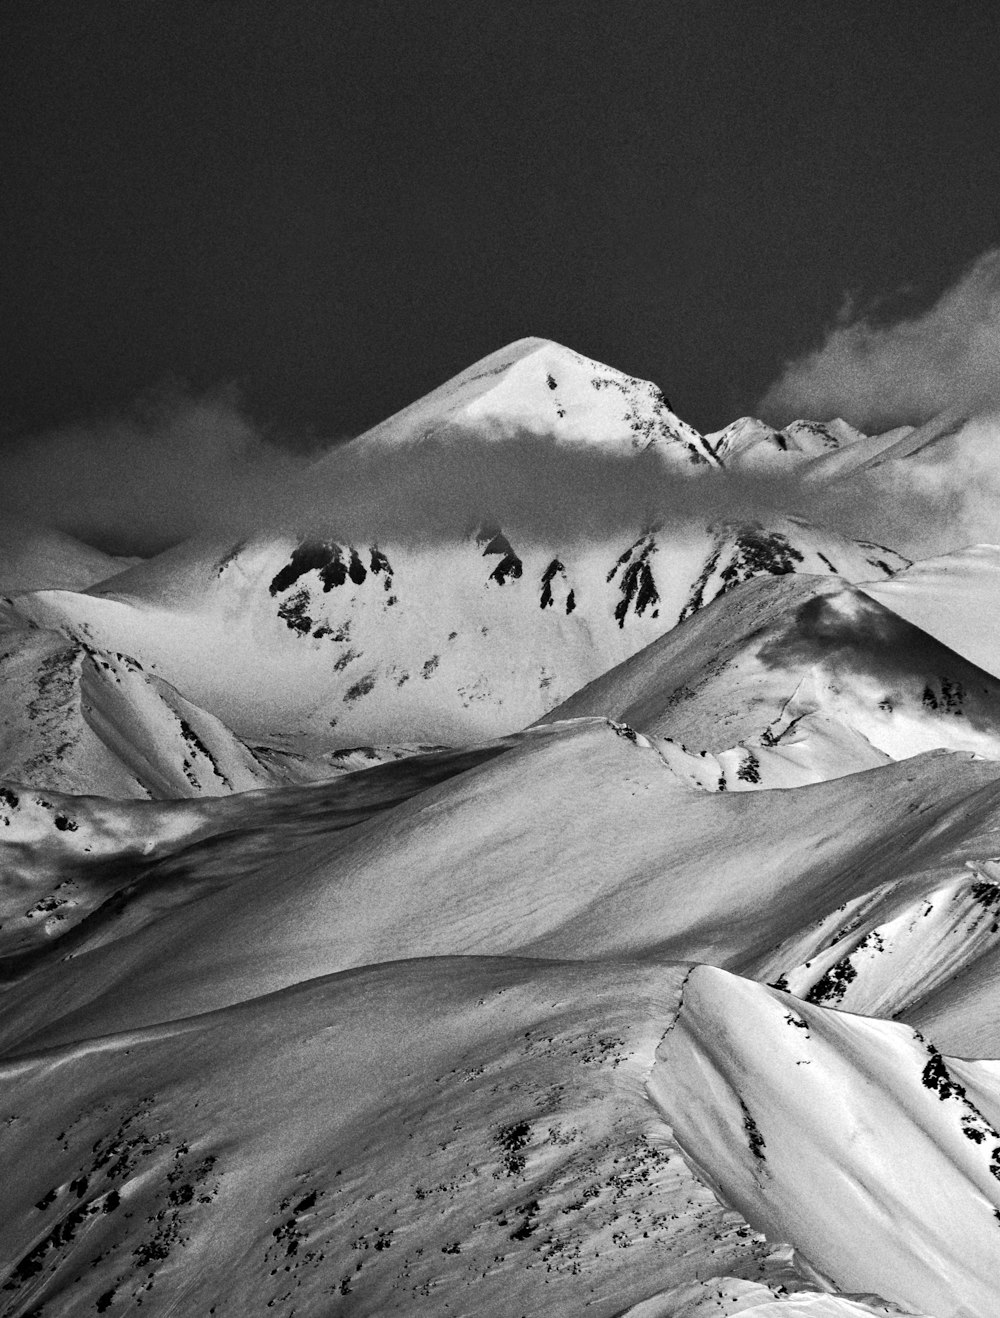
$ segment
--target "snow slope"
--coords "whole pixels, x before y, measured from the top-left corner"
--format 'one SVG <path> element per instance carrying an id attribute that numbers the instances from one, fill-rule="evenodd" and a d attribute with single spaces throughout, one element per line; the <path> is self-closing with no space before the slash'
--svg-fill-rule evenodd
<path id="1" fill-rule="evenodd" d="M 7 1061 L 1 1110 L 10 1157 L 2 1237 L 5 1268 L 0 1293 L 10 1314 L 120 1312 L 251 1314 L 615 1314 L 654 1297 L 672 1313 L 745 1314 L 748 1303 L 777 1303 L 790 1290 L 816 1295 L 736 1213 L 725 1210 L 690 1172 L 643 1088 L 660 1038 L 673 1016 L 682 971 L 671 967 L 592 966 L 472 957 L 399 962 L 317 980 L 224 1012 Z M 887 1312 L 847 1307 L 817 1313 Z"/>
<path id="2" fill-rule="evenodd" d="M 996 551 L 985 546 L 920 564 L 785 515 L 727 520 L 720 511 L 675 523 L 529 537 L 470 518 L 465 536 L 398 536 L 357 544 L 256 532 L 241 544 L 190 542 L 112 576 L 84 547 L 48 538 L 0 546 L 0 576 L 19 590 L 0 606 L 0 1114 L 7 1156 L 0 1219 L 0 1316 L 115 1315 L 538 1314 L 649 1318 L 849 1318 L 907 1313 L 933 1318 L 995 1318 L 1000 1298 L 1000 960 L 1000 676 L 990 656 Z M 543 340 L 524 340 L 485 359 L 358 440 L 390 464 L 430 440 L 599 447 L 722 487 L 726 465 L 761 489 L 828 489 L 841 499 L 920 484 L 931 527 L 949 535 L 956 490 L 985 469 L 965 459 L 986 434 L 960 413 L 870 438 L 835 420 L 771 428 L 748 417 L 706 439 L 680 421 L 658 389 Z"/>
<path id="3" fill-rule="evenodd" d="M 193 891 L 205 892 L 214 880 L 223 885 L 283 859 L 308 841 L 329 836 L 397 806 L 415 794 L 506 751 L 512 743 L 500 741 L 456 752 L 415 754 L 359 772 L 338 774 L 333 781 L 295 790 L 265 789 L 225 796 L 138 802 L 64 794 L 11 784 L 0 786 L 0 839 L 4 860 L 4 881 L 0 893 L 0 976 L 9 981 L 48 959 L 60 959 L 110 913 L 116 919 L 125 906 L 144 903 L 151 891 L 153 914 L 161 913 L 174 899 L 187 900 Z"/>
<path id="4" fill-rule="evenodd" d="M 4 511 L 0 524 L 0 595 L 10 595 L 20 591 L 44 589 L 61 589 L 82 590 L 104 579 L 120 573 L 126 563 L 55 529 L 44 527 Z"/>
<path id="5" fill-rule="evenodd" d="M 689 1161 L 721 1197 L 772 1239 L 788 1239 L 819 1277 L 848 1292 L 868 1290 L 943 1318 L 990 1318 L 996 1311 L 1000 1256 L 1000 1064 L 966 1063 L 943 1057 L 934 1044 L 907 1026 L 828 1011 L 710 967 L 697 967 L 686 980 L 678 1018 L 661 1043 L 649 1088 Z"/>
<path id="6" fill-rule="evenodd" d="M 887 1314 L 879 1293 L 935 1317 L 981 1301 L 983 1214 L 966 1189 L 980 1173 L 961 1110 L 925 1113 L 903 1062 L 864 1021 L 865 1070 L 858 1071 L 850 1018 L 726 975 L 744 992 L 789 1005 L 823 1037 L 821 1092 L 846 1093 L 847 1109 L 826 1106 L 787 1079 L 794 1059 L 762 1051 L 760 1017 L 743 1002 L 718 1008 L 732 1037 L 723 1058 L 748 1057 L 744 1099 L 780 1173 L 735 1212 L 712 1197 L 745 1130 L 722 1110 L 688 1166 L 645 1094 L 645 1083 L 690 1158 L 689 1122 L 707 1098 L 703 1073 L 669 1051 L 695 1024 L 689 978 L 679 1023 L 671 1029 L 686 961 L 713 959 L 745 974 L 776 979 L 831 947 L 890 896 L 918 905 L 959 875 L 989 881 L 974 859 L 1000 853 L 1000 764 L 940 752 L 792 792 L 733 795 L 703 792 L 682 781 L 645 738 L 599 721 L 551 725 L 478 751 L 408 759 L 325 784 L 188 803 L 75 803 L 74 829 L 57 829 L 33 800 L 7 811 L 21 847 L 47 847 L 49 871 L 85 875 L 86 847 L 101 849 L 85 914 L 5 990 L 3 1113 L 12 1169 L 1 1227 L 5 1311 L 71 1313 L 130 1307 L 239 1314 L 348 1305 L 351 1312 L 533 1311 L 662 1314 Z M 955 1190 L 949 1219 L 907 1186 L 925 1174 Z M 850 1161 L 854 1085 L 867 1084 L 870 1132 Z M 853 1299 L 823 1297 L 825 1282 L 764 1239 L 786 1240 Z M 841 1183 L 864 1174 L 871 1212 L 844 1213 Z M 911 1254 L 931 1240 L 929 1275 L 898 1285 Z M 833 1185 L 797 1212 L 806 1165 Z M 981 1108 L 980 1071 L 941 1063 Z M 876 1275 L 856 1266 L 862 1241 L 887 1264 Z M 982 936 L 968 944 L 973 962 L 1000 944 Z M 968 1260 L 954 1251 L 955 1239 L 976 1244 Z M 899 1166 L 871 1150 L 901 1150 Z"/>
<path id="7" fill-rule="evenodd" d="M 783 1175 L 737 1213 L 714 1199 L 715 1167 L 745 1133 L 719 1118 L 688 1169 L 645 1086 L 690 1158 L 689 1109 L 722 1102 L 673 1046 L 697 1028 L 691 976 L 672 1030 L 685 967 L 666 964 L 675 955 L 721 955 L 728 964 L 762 969 L 776 944 L 810 946 L 850 900 L 895 883 L 915 893 L 999 841 L 997 765 L 939 754 L 794 792 L 721 797 L 682 785 L 650 746 L 603 724 L 550 728 L 439 767 L 452 775 L 396 805 L 390 797 L 433 780 L 436 757 L 379 767 L 338 783 L 172 805 L 94 803 L 79 828 L 129 835 L 127 813 L 155 814 L 146 827 L 174 854 L 130 878 L 109 912 L 79 924 L 69 959 L 50 959 L 6 991 L 3 1113 L 12 1169 L 1 1230 L 7 1268 L 0 1285 L 9 1313 L 110 1311 L 143 1302 L 152 1312 L 307 1312 L 338 1303 L 357 1313 L 555 1312 L 710 1314 L 894 1313 L 870 1293 L 900 1297 L 927 1314 L 955 1313 L 937 1301 L 969 1298 L 981 1274 L 948 1256 L 944 1277 L 894 1292 L 895 1272 L 850 1271 L 862 1238 L 888 1259 L 944 1227 L 917 1195 L 908 1215 L 845 1215 L 838 1192 L 814 1195 L 806 1223 L 786 1206 L 802 1188 L 800 1147 L 853 1148 L 826 1107 L 786 1079 L 793 1062 L 761 1050 L 762 1026 L 751 1008 L 719 1009 L 736 1048 L 756 1065 L 744 1098 Z M 957 1145 L 944 1109 L 920 1167 L 957 1190 L 945 1240 L 981 1235 L 979 1207 L 961 1198 L 981 1151 Z M 871 1152 L 890 1130 L 905 1151 L 921 1137 L 888 1121 L 903 1068 L 876 1033 L 863 1076 L 880 1098 L 866 1143 L 842 1176 L 865 1174 L 878 1204 Z M 856 1051 L 836 1051 L 851 1019 L 726 975 L 723 982 L 792 1007 L 832 1044 L 819 1060 L 849 1097 Z M 787 1240 L 856 1299 L 823 1298 L 821 1283 L 754 1229 L 766 1207 L 768 1239 Z M 388 808 L 344 829 L 351 809 Z M 946 1063 L 971 1094 L 977 1078 Z M 28 1036 L 9 1027 L 36 1017 Z M 798 1140 L 782 1163 L 777 1145 Z"/>
<path id="8" fill-rule="evenodd" d="M 576 958 L 702 959 L 773 981 L 834 941 L 855 906 L 892 887 L 915 903 L 974 861 L 1000 852 L 998 764 L 939 753 L 790 793 L 707 794 L 680 780 L 649 743 L 599 721 L 584 721 L 530 734 L 506 750 L 348 830 L 314 815 L 298 837 L 289 828 L 271 845 L 256 831 L 247 845 L 238 832 L 193 847 L 107 903 L 77 930 L 71 957 L 61 953 L 8 991 L 0 1042 L 23 1049 L 210 1011 L 309 978 L 398 957 L 483 954 Z"/>
<path id="9" fill-rule="evenodd" d="M 84 591 L 57 589 L 18 595 L 15 607 L 26 620 L 104 651 L 128 655 L 251 743 L 313 756 L 361 744 L 461 743 L 519 730 L 717 596 L 757 574 L 834 573 L 851 581 L 891 576 L 910 561 L 879 544 L 851 540 L 790 515 L 728 520 L 690 511 L 655 526 L 637 509 L 633 524 L 594 536 L 572 526 L 555 537 L 484 524 L 463 536 L 433 531 L 374 544 L 254 534 L 241 544 L 188 542 Z M 352 442 L 352 450 L 400 463 L 429 441 L 460 437 L 463 445 L 529 441 L 547 454 L 575 444 L 614 453 L 624 464 L 652 453 L 678 479 L 699 471 L 708 490 L 723 468 L 714 446 L 678 418 L 657 388 L 543 339 L 524 339 L 494 353 Z M 842 422 L 823 426 L 799 421 L 787 429 L 786 443 L 802 456 L 865 441 Z M 323 460 L 336 486 L 336 452 Z"/>
<path id="10" fill-rule="evenodd" d="M 967 438 L 972 418 L 967 410 L 951 406 L 918 427 L 902 427 L 868 439 L 862 443 L 822 455 L 810 467 L 807 479 L 816 483 L 856 480 L 876 469 L 907 462 L 910 470 L 916 465 L 950 463 L 960 456 Z"/>
<path id="11" fill-rule="evenodd" d="M 861 583 L 859 589 L 994 676 L 1000 675 L 1000 546 L 980 544 L 915 563 L 892 579 Z"/>
<path id="12" fill-rule="evenodd" d="M 59 633 L 30 626 L 9 608 L 0 611 L 0 678 L 6 699 L 0 709 L 0 781 L 32 784 L 37 790 L 103 794 L 118 798 L 214 795 L 260 787 L 293 776 L 260 760 L 214 716 L 198 707 L 126 654 L 86 646 Z"/>
<path id="13" fill-rule="evenodd" d="M 859 444 L 858 453 L 869 450 L 872 440 L 840 418 L 824 423 L 797 419 L 779 431 L 754 417 L 741 417 L 722 430 L 705 436 L 723 466 L 734 468 L 772 468 L 778 472 L 793 462 L 799 463 Z"/>
<path id="14" fill-rule="evenodd" d="M 590 684 L 547 715 L 545 721 L 597 715 L 628 723 L 647 734 L 712 753 L 704 773 L 675 747 L 662 747 L 678 767 L 683 761 L 702 783 L 741 791 L 760 786 L 790 786 L 857 771 L 939 746 L 1000 758 L 1000 683 L 851 585 L 828 578 L 788 575 L 759 578 L 717 599 L 680 626 Z"/>
<path id="15" fill-rule="evenodd" d="M 794 519 L 777 519 L 774 524 L 686 524 L 629 535 L 623 542 L 583 541 L 568 546 L 512 543 L 499 531 L 457 542 L 419 546 L 344 546 L 262 538 L 227 550 L 190 543 L 86 593 L 43 592 L 17 597 L 18 613 L 39 626 L 58 629 L 87 646 L 126 653 L 254 744 L 309 753 L 362 744 L 404 742 L 447 744 L 508 733 L 526 725 L 718 595 L 757 574 L 818 572 L 854 580 L 895 571 L 907 562 L 878 546 L 857 544 Z"/>

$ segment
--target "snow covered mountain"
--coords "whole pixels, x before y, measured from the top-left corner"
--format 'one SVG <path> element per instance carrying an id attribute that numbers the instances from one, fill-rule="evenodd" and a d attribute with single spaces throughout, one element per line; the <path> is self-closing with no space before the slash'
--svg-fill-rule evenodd
<path id="1" fill-rule="evenodd" d="M 64 533 L 6 514 L 0 526 L 0 594 L 7 595 L 22 591 L 44 589 L 60 589 L 81 590 L 121 572 L 130 562 L 111 556 Z"/>
<path id="2" fill-rule="evenodd" d="M 496 441 L 523 432 L 571 444 L 598 444 L 634 452 L 653 449 L 669 463 L 720 466 L 713 446 L 699 432 L 675 415 L 658 386 L 632 377 L 548 340 L 525 337 L 482 359 L 421 399 L 372 428 L 361 438 L 367 446 L 408 446 L 439 435 L 450 428 Z"/>
<path id="3" fill-rule="evenodd" d="M 996 1303 L 1000 1193 L 1000 1077 L 995 1064 L 947 1060 L 920 1032 L 897 1024 L 824 1010 L 703 965 L 693 970 L 684 984 L 682 1008 L 659 1048 L 650 1086 L 682 1149 L 722 1197 L 772 1239 L 794 1233 L 800 1256 L 820 1281 L 834 1277 L 846 1291 L 871 1290 L 908 1308 L 915 1304 L 936 1314 L 987 1313 Z M 873 1172 L 877 1176 L 878 1195 L 870 1195 Z M 811 1168 L 808 1185 L 802 1180 L 802 1166 Z"/>
<path id="4" fill-rule="evenodd" d="M 879 546 L 859 545 L 789 518 L 770 525 L 683 525 L 627 535 L 623 541 L 551 545 L 512 543 L 500 530 L 487 530 L 460 543 L 378 547 L 261 539 L 221 552 L 190 544 L 86 592 L 36 592 L 13 600 L 18 614 L 39 626 L 61 631 L 83 645 L 128 655 L 256 745 L 307 752 L 397 741 L 441 744 L 503 734 L 524 726 L 723 592 L 758 574 L 810 571 L 856 580 L 886 575 L 907 562 Z"/>
<path id="5" fill-rule="evenodd" d="M 61 633 L 29 625 L 9 607 L 0 606 L 0 676 L 6 698 L 0 710 L 0 780 L 33 784 L 46 790 L 103 794 L 119 798 L 215 795 L 298 779 L 294 769 L 279 757 L 253 753 L 213 715 L 204 711 L 128 655 L 82 644 Z"/>
<path id="6" fill-rule="evenodd" d="M 776 501 L 781 491 L 840 489 L 864 498 L 920 483 L 922 514 L 936 535 L 953 522 L 955 481 L 979 481 L 962 416 L 868 438 L 839 420 L 770 427 L 747 417 L 706 438 L 676 417 L 660 390 L 543 340 L 522 340 L 482 361 L 354 442 L 390 466 L 440 442 L 615 454 L 613 473 L 641 461 L 700 492 L 692 506 L 573 528 L 572 509 L 531 532 L 470 517 L 467 532 L 351 537 L 256 530 L 241 540 L 193 541 L 131 566 L 37 529 L 0 536 L 0 1115 L 7 1153 L 0 1221 L 0 1316 L 34 1318 L 143 1311 L 155 1315 L 593 1314 L 605 1318 L 859 1318 L 863 1315 L 996 1318 L 1000 1304 L 1000 677 L 995 651 L 998 549 L 984 544 L 919 560 L 819 527 Z M 741 479 L 776 492 L 763 511 L 734 515 L 731 490 Z"/>
<path id="7" fill-rule="evenodd" d="M 733 790 L 798 785 L 858 771 L 940 746 L 1000 759 L 1000 683 L 856 588 L 828 577 L 760 576 L 738 591 L 725 594 L 681 626 L 594 681 L 547 715 L 545 721 L 598 715 L 630 724 L 664 740 L 662 751 L 704 785 Z M 687 757 L 685 745 L 701 754 Z"/>
<path id="8" fill-rule="evenodd" d="M 4 1222 L 9 1309 L 181 1304 L 252 1312 L 270 1302 L 310 1310 L 345 1295 L 359 1313 L 443 1311 L 443 1305 L 531 1308 L 540 1285 L 557 1313 L 586 1304 L 608 1315 L 655 1297 L 663 1312 L 739 1312 L 828 1288 L 913 1298 L 905 1254 L 869 1271 L 843 1263 L 871 1239 L 871 1221 L 838 1221 L 844 1241 L 823 1230 L 826 1196 L 814 1203 L 806 1237 L 788 1203 L 812 1182 L 809 1158 L 784 1153 L 770 1217 L 799 1250 L 798 1262 L 764 1238 L 750 1205 L 715 1201 L 714 1143 L 693 1144 L 675 1089 L 698 1079 L 663 1051 L 691 1016 L 685 959 L 710 960 L 762 978 L 775 946 L 822 947 L 834 923 L 881 891 L 902 887 L 914 901 L 996 838 L 997 764 L 937 754 L 797 792 L 730 797 L 693 791 L 643 742 L 596 721 L 535 734 L 352 828 L 314 808 L 311 826 L 290 816 L 256 815 L 253 838 L 233 827 L 238 800 L 184 804 L 169 835 L 171 806 L 134 804 L 116 810 L 150 812 L 162 859 L 133 858 L 113 896 L 62 938 L 6 991 L 4 1117 L 18 1158 Z M 794 1057 L 781 1070 L 763 1056 L 743 1093 L 769 1153 L 782 1140 L 773 1117 L 797 1095 Z M 851 1142 L 818 1078 L 809 1094 L 812 1139 L 835 1160 Z M 992 1255 L 977 1200 L 966 1223 L 980 1272 L 956 1278 L 964 1300 Z M 956 1147 L 944 1124 L 937 1145 L 904 1150 L 919 1181 Z M 864 1074 L 892 1095 L 897 1062 L 874 1046 Z M 772 994 L 820 1030 L 837 1031 L 836 1012 Z M 904 1241 L 921 1241 L 940 1219 L 933 1205 L 910 1221 Z M 960 1188 L 986 1154 L 973 1149 L 953 1176 L 961 1218 Z M 869 1141 L 902 1140 L 884 1116 Z M 848 1301 L 832 1314 L 892 1310 Z M 262 863 L 244 868 L 269 835 Z"/>
<path id="9" fill-rule="evenodd" d="M 910 561 L 879 544 L 856 542 L 792 516 L 732 520 L 692 510 L 650 526 L 639 516 L 612 532 L 567 531 L 557 540 L 481 525 L 467 534 L 356 544 L 261 533 L 237 544 L 190 542 L 87 589 L 31 591 L 14 597 L 16 612 L 35 626 L 62 632 L 80 645 L 127 656 L 254 745 L 313 756 L 359 745 L 454 743 L 500 735 L 523 727 L 716 597 L 758 574 L 832 573 L 851 581 L 888 577 Z M 579 446 L 617 453 L 624 464 L 655 451 L 683 482 L 686 472 L 722 470 L 711 445 L 672 414 L 658 389 L 546 341 L 527 339 L 493 354 L 353 442 L 360 452 L 406 454 L 456 429 L 464 441 L 496 446 L 528 434 L 542 449 Z"/>

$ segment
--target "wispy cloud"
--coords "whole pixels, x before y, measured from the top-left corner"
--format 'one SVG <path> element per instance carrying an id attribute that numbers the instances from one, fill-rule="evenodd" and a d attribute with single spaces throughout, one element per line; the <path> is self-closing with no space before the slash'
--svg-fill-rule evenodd
<path id="1" fill-rule="evenodd" d="M 848 300 L 820 348 L 788 364 L 758 403 L 757 410 L 774 423 L 784 424 L 796 417 L 823 419 L 841 416 L 871 433 L 905 423 L 920 423 L 953 404 L 975 410 L 1000 404 L 1000 247 L 986 252 L 925 313 L 886 324 L 859 311 Z"/>
<path id="2" fill-rule="evenodd" d="M 560 544 L 583 537 L 604 536 L 668 521 L 761 518 L 792 511 L 809 498 L 793 478 L 726 474 L 663 461 L 656 451 L 637 453 L 599 445 L 562 445 L 543 435 L 506 432 L 498 439 L 450 426 L 412 446 L 338 442 L 308 454 L 271 441 L 244 412 L 234 391 L 222 389 L 198 396 L 175 387 L 103 421 L 69 427 L 7 443 L 0 506 L 75 535 L 114 553 L 151 553 L 187 537 L 237 538 L 263 530 L 352 541 L 415 542 L 459 538 L 490 522 L 521 538 Z"/>
<path id="3" fill-rule="evenodd" d="M 199 395 L 173 383 L 145 395 L 127 408 L 101 419 L 7 440 L 3 449 L 0 506 L 77 535 L 114 553 L 152 552 L 187 535 L 249 523 L 266 505 L 268 490 L 280 488 L 306 465 L 306 459 L 269 442 L 243 411 L 236 391 L 226 385 Z"/>
<path id="4" fill-rule="evenodd" d="M 939 445 L 914 459 L 885 464 L 845 484 L 813 485 L 796 465 L 730 473 L 664 462 L 655 451 L 621 453 L 598 444 L 571 447 L 527 432 L 491 438 L 453 426 L 406 447 L 337 441 L 310 452 L 273 441 L 243 410 L 236 392 L 222 388 L 202 395 L 174 387 L 104 420 L 6 442 L 0 507 L 69 532 L 114 553 L 150 553 L 192 536 L 232 541 L 263 531 L 365 544 L 454 540 L 492 522 L 517 539 L 564 547 L 582 538 L 616 537 L 654 525 L 803 517 L 853 537 L 873 539 L 915 557 L 981 539 L 1000 540 L 1000 476 L 992 459 L 1000 439 L 1000 420 L 983 415 L 956 439 L 961 460 L 946 459 Z"/>

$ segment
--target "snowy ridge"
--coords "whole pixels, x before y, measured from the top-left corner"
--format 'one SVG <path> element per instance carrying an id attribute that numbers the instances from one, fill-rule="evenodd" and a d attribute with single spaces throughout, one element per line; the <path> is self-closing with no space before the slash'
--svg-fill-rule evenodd
<path id="1" fill-rule="evenodd" d="M 275 780 L 262 763 L 218 719 L 195 706 L 165 682 L 145 674 L 140 664 L 124 655 L 92 653 L 82 662 L 80 696 L 84 719 L 152 796 L 163 798 L 222 794 L 270 785 Z"/>
<path id="2" fill-rule="evenodd" d="M 694 789 L 671 770 L 647 739 L 602 721 L 583 720 L 535 732 L 405 800 L 346 829 L 334 803 L 368 773 L 324 787 L 285 789 L 286 823 L 275 833 L 264 807 L 271 794 L 249 795 L 249 818 L 222 838 L 166 865 L 154 887 L 124 881 L 119 900 L 81 930 L 73 955 L 9 991 L 0 1041 L 60 1042 L 214 1009 L 309 978 L 406 956 L 489 955 L 584 959 L 609 958 L 704 959 L 770 980 L 825 944 L 818 921 L 844 922 L 841 906 L 894 883 L 921 897 L 971 861 L 1000 847 L 995 825 L 998 765 L 953 755 L 932 755 L 793 793 L 709 794 Z M 388 784 L 407 769 L 405 761 L 371 771 Z M 237 810 L 238 797 L 212 808 Z M 218 940 L 224 929 L 227 952 L 220 960 Z"/>
<path id="3" fill-rule="evenodd" d="M 1000 546 L 980 544 L 916 563 L 900 572 L 892 579 L 860 583 L 860 588 L 874 599 L 995 676 L 1000 674 Z"/>
<path id="4" fill-rule="evenodd" d="M 10 595 L 19 591 L 57 588 L 81 590 L 122 571 L 125 563 L 73 537 L 50 528 L 42 527 L 13 516 L 5 510 L 0 529 L 0 595 Z"/>
<path id="5" fill-rule="evenodd" d="M 79 1302 L 142 1295 L 173 1303 L 190 1241 L 206 1252 L 196 1289 L 228 1274 L 234 1315 L 252 1288 L 283 1305 L 333 1287 L 375 1311 L 422 1302 L 421 1287 L 457 1299 L 474 1283 L 479 1305 L 533 1295 L 540 1272 L 567 1313 L 600 1285 L 603 1314 L 655 1297 L 661 1312 L 741 1312 L 749 1305 L 821 1304 L 814 1279 L 779 1266 L 764 1238 L 696 1181 L 640 1098 L 657 1043 L 669 1029 L 684 968 L 664 967 L 664 956 L 715 950 L 741 966 L 844 899 L 951 871 L 965 846 L 981 854 L 997 811 L 996 765 L 938 754 L 866 774 L 798 792 L 735 798 L 693 791 L 673 774 L 647 739 L 623 726 L 586 722 L 543 729 L 479 759 L 453 759 L 455 774 L 426 789 L 431 766 L 405 760 L 326 785 L 166 806 L 122 803 L 115 812 L 181 810 L 205 832 L 171 857 L 125 874 L 103 917 L 76 925 L 69 959 L 50 958 L 8 992 L 4 1117 L 35 1108 L 36 1120 L 12 1125 L 13 1139 L 39 1143 L 7 1211 L 5 1286 L 20 1306 L 42 1302 L 70 1271 Z M 343 829 L 353 810 L 381 795 L 389 813 Z M 887 1313 L 884 1304 L 842 1300 L 839 1313 Z M 138 1242 L 120 1206 L 152 1224 Z M 393 804 L 403 774 L 417 795 Z M 207 1085 L 224 1103 L 198 1102 Z M 656 948 L 645 968 L 629 958 Z M 249 1254 L 235 1274 L 225 1260 Z M 111 1059 L 116 1092 L 105 1096 Z"/>
<path id="6" fill-rule="evenodd" d="M 752 466 L 773 466 L 779 469 L 792 461 L 799 462 L 821 457 L 859 443 L 864 447 L 869 437 L 839 418 L 823 423 L 798 419 L 779 430 L 754 417 L 742 417 L 720 431 L 706 436 L 706 442 L 712 446 L 718 459 L 725 465 L 736 468 Z"/>
<path id="7" fill-rule="evenodd" d="M 121 798 L 153 796 L 158 798 L 212 795 L 247 790 L 295 778 L 291 771 L 259 759 L 216 718 L 198 707 L 126 654 L 100 650 L 47 630 L 27 626 L 14 614 L 0 628 L 0 673 L 9 701 L 0 716 L 0 777 L 56 791 L 105 794 Z"/>
<path id="8" fill-rule="evenodd" d="M 649 1088 L 689 1160 L 727 1202 L 773 1239 L 788 1239 L 819 1276 L 845 1292 L 870 1290 L 902 1304 L 922 1307 L 940 1317 L 987 1318 L 995 1312 L 1000 1240 L 1000 1078 L 996 1064 L 954 1062 L 908 1026 L 832 1012 L 710 967 L 697 967 L 685 982 L 681 1011 L 659 1049 Z"/>
<path id="9" fill-rule="evenodd" d="M 547 715 L 546 721 L 596 715 L 623 721 L 656 737 L 710 752 L 724 788 L 795 785 L 868 768 L 939 746 L 1000 757 L 1000 683 L 849 584 L 829 579 L 787 574 L 761 577 L 703 607 L 689 620 L 586 687 Z"/>
<path id="10" fill-rule="evenodd" d="M 3 848 L 6 881 L 0 892 L 0 978 L 11 980 L 50 955 L 61 960 L 70 948 L 101 940 L 108 928 L 121 932 L 124 914 L 133 930 L 141 918 L 157 918 L 172 901 L 189 899 L 192 869 L 198 872 L 197 892 L 228 884 L 235 870 L 244 876 L 279 859 L 314 836 L 328 837 L 395 807 L 416 794 L 507 751 L 511 743 L 498 741 L 464 751 L 417 754 L 360 772 L 338 774 L 333 781 L 290 791 L 275 789 L 152 803 L 70 795 L 13 784 L 0 785 L 0 844 Z"/>
<path id="11" fill-rule="evenodd" d="M 902 1016 L 983 956 L 1000 948 L 1000 887 L 997 883 L 996 863 L 967 861 L 965 872 L 914 899 L 912 893 L 875 894 L 876 902 L 866 901 L 864 911 L 857 911 L 828 945 L 815 952 L 808 961 L 780 974 L 776 982 L 789 992 L 810 1002 L 843 1010 L 888 1017 Z"/>
<path id="12" fill-rule="evenodd" d="M 732 1297 L 777 1300 L 791 1280 L 767 1243 L 693 1177 L 643 1092 L 658 1040 L 673 1014 L 682 970 L 470 958 L 396 962 L 308 983 L 221 1013 L 5 1062 L 3 1116 L 35 1109 L 36 1149 L 30 1149 L 28 1123 L 15 1118 L 7 1135 L 23 1173 L 9 1191 L 2 1295 L 18 1310 L 58 1298 L 71 1271 L 73 1304 L 113 1311 L 135 1304 L 248 1313 L 348 1307 L 356 1312 L 531 1311 L 541 1291 L 552 1311 L 570 1314 L 585 1305 L 607 1318 L 655 1293 L 690 1292 L 694 1276 L 720 1279 L 701 1295 Z M 107 1067 L 116 1071 L 116 1094 L 107 1096 Z"/>

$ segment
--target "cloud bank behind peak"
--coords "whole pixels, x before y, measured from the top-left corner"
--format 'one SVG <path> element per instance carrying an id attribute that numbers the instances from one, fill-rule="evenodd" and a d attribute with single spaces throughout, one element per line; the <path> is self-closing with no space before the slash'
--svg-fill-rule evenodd
<path id="1" fill-rule="evenodd" d="M 192 536 L 234 540 L 259 532 L 390 543 L 453 540 L 492 522 L 520 539 L 556 545 L 661 524 L 770 519 L 794 515 L 852 537 L 878 541 L 913 557 L 924 557 L 978 541 L 1000 541 L 1000 401 L 1000 311 L 1000 249 L 986 255 L 924 316 L 880 328 L 860 319 L 835 328 L 823 349 L 789 369 L 768 395 L 785 398 L 790 410 L 822 419 L 841 413 L 873 430 L 882 421 L 936 414 L 962 391 L 984 400 L 981 411 L 962 409 L 955 436 L 924 444 L 917 433 L 904 460 L 870 462 L 843 478 L 811 480 L 808 463 L 715 469 L 663 463 L 654 451 L 625 453 L 617 445 L 566 445 L 551 436 L 508 428 L 487 442 L 476 424 L 448 423 L 417 443 L 398 446 L 337 439 L 310 446 L 276 437 L 248 416 L 235 389 L 223 387 L 199 394 L 177 386 L 161 390 L 110 417 L 4 441 L 0 517 L 13 512 L 69 533 L 114 554 L 150 554 Z"/>

